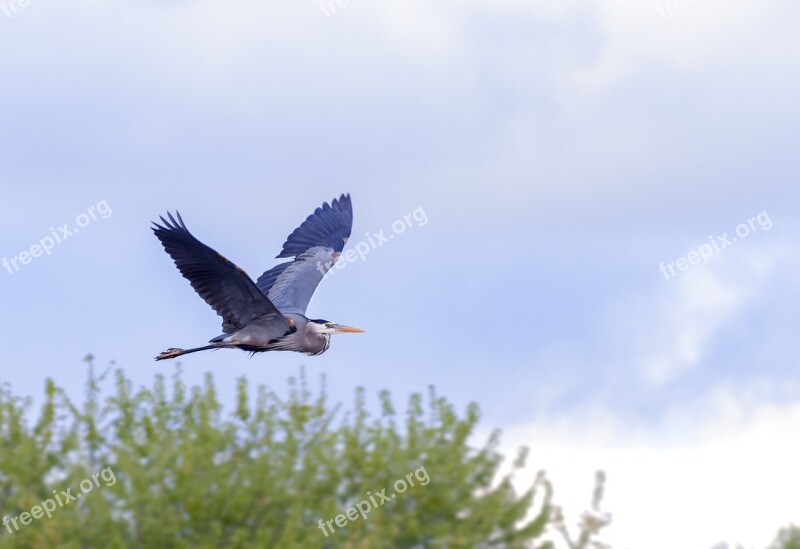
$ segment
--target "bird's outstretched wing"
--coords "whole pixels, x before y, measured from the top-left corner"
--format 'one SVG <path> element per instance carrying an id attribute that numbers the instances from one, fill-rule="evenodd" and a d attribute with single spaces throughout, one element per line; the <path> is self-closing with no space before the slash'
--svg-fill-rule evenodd
<path id="1" fill-rule="evenodd" d="M 223 319 L 223 332 L 230 333 L 242 328 L 256 320 L 261 324 L 274 328 L 277 337 L 284 335 L 290 328 L 288 321 L 243 270 L 214 250 L 201 242 L 192 235 L 186 227 L 179 213 L 176 212 L 177 220 L 168 212 L 168 220 L 161 217 L 162 226 L 154 222 L 153 231 L 175 263 L 182 275 L 189 280 L 193 288 Z"/>
<path id="2" fill-rule="evenodd" d="M 349 194 L 344 194 L 329 204 L 325 203 L 320 207 L 289 235 L 278 258 L 295 257 L 293 261 L 280 264 L 262 274 L 256 282 L 259 288 L 282 313 L 305 314 L 309 302 L 317 286 L 325 274 L 337 260 L 351 234 L 353 217 L 351 200 Z"/>

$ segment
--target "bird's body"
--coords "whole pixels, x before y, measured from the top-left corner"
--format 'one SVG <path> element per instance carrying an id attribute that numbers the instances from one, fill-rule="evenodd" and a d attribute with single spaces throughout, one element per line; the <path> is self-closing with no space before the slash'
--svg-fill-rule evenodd
<path id="1" fill-rule="evenodd" d="M 300 350 L 309 355 L 318 355 L 327 350 L 330 344 L 330 333 L 323 333 L 319 331 L 320 324 L 309 320 L 305 316 L 289 312 L 286 316 L 290 328 L 282 337 L 278 338 L 273 337 L 269 326 L 262 326 L 257 321 L 229 335 L 224 334 L 210 341 L 225 343 L 236 343 L 239 348 L 253 352 L 258 352 L 272 350 L 286 350 L 295 351 Z"/>
<path id="2" fill-rule="evenodd" d="M 349 195 L 343 195 L 330 204 L 326 203 L 305 220 L 287 239 L 278 257 L 295 257 L 292 261 L 285 262 L 267 271 L 255 282 L 240 268 L 198 240 L 188 231 L 179 214 L 161 219 L 162 225 L 154 224 L 154 232 L 184 277 L 188 279 L 195 290 L 223 318 L 223 334 L 212 339 L 208 345 L 191 349 L 171 348 L 159 355 L 156 360 L 167 359 L 198 351 L 221 348 L 237 348 L 255 353 L 278 350 L 295 351 L 317 356 L 329 348 L 331 334 L 363 331 L 323 320 L 306 318 L 305 313 L 313 292 L 328 270 L 339 257 L 352 229 L 352 208 Z"/>

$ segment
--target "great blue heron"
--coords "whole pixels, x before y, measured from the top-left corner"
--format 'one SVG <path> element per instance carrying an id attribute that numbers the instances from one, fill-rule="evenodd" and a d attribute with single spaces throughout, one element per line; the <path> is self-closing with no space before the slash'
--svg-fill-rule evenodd
<path id="1" fill-rule="evenodd" d="M 351 233 L 352 223 L 352 204 L 348 194 L 344 194 L 330 204 L 326 202 L 289 235 L 278 258 L 294 258 L 263 273 L 255 283 L 243 270 L 197 239 L 189 231 L 178 212 L 174 218 L 168 211 L 168 220 L 161 217 L 161 225 L 154 223 L 153 231 L 182 274 L 197 292 L 223 319 L 222 334 L 210 340 L 209 345 L 188 349 L 171 348 L 157 356 L 156 360 L 170 359 L 193 352 L 222 348 L 238 348 L 252 353 L 268 351 L 295 351 L 313 355 L 320 355 L 330 347 L 330 334 L 364 331 L 320 319 L 309 319 L 304 314 L 314 291 L 324 275 L 338 259 Z"/>

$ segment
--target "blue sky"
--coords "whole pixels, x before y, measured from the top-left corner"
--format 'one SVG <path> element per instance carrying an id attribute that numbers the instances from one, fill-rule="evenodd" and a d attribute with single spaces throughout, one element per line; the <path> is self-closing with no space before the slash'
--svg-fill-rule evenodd
<path id="1" fill-rule="evenodd" d="M 18 393 L 39 396 L 47 376 L 77 395 L 84 381 L 83 355 L 92 351 L 101 365 L 112 360 L 139 384 L 173 368 L 151 358 L 167 347 L 201 344 L 219 333 L 220 322 L 178 273 L 147 227 L 161 214 L 178 208 L 194 234 L 255 276 L 272 266 L 285 238 L 314 208 L 346 191 L 352 194 L 355 216 L 352 244 L 421 208 L 427 218 L 322 282 L 308 313 L 366 329 L 367 334 L 338 336 L 322 358 L 277 353 L 255 357 L 224 351 L 186 356 L 183 369 L 190 382 L 214 371 L 221 393 L 231 395 L 237 376 L 279 387 L 304 364 L 312 379 L 325 372 L 333 398 L 350 402 L 354 386 L 391 390 L 399 400 L 432 384 L 461 407 L 474 400 L 482 406 L 485 428 L 503 427 L 507 446 L 530 445 L 532 469 L 548 468 L 564 488 L 565 507 L 581 511 L 595 467 L 609 470 L 608 503 L 616 518 L 607 538 L 618 547 L 660 547 L 650 538 L 659 515 L 683 513 L 687 526 L 662 546 L 707 547 L 723 538 L 763 547 L 780 525 L 794 519 L 800 483 L 792 460 L 800 459 L 800 384 L 795 330 L 799 316 L 798 171 L 800 4 L 784 1 L 603 1 L 347 2 L 324 11 L 316 1 L 213 3 L 208 1 L 67 3 L 34 0 L 0 15 L 0 151 L 0 258 L 13 258 L 104 200 L 111 211 L 13 273 L 0 267 L 4 377 Z M 762 214 L 737 242 L 666 280 L 659 269 Z M 761 470 L 745 493 L 764 503 L 755 514 L 725 492 L 730 475 Z M 660 465 L 664 492 L 658 497 L 640 491 L 645 472 Z M 694 483 L 696 508 L 679 500 L 678 479 Z"/>

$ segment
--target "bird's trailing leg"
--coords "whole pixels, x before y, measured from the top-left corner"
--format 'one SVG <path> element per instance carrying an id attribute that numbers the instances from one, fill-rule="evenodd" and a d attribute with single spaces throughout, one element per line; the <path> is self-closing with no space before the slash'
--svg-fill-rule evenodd
<path id="1" fill-rule="evenodd" d="M 200 351 L 225 347 L 225 345 L 216 344 L 212 344 L 201 347 L 189 349 L 171 348 L 159 354 L 155 359 L 157 361 L 175 358 L 179 356 Z"/>

